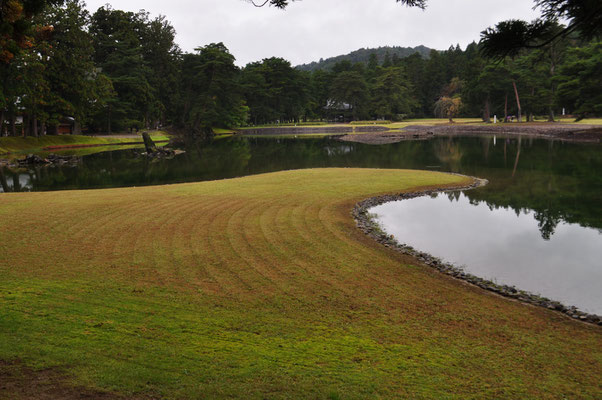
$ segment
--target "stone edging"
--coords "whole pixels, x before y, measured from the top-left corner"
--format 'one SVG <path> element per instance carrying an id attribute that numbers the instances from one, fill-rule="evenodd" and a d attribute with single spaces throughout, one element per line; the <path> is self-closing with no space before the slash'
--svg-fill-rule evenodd
<path id="1" fill-rule="evenodd" d="M 561 312 L 574 319 L 585 322 L 602 326 L 602 316 L 585 313 L 572 306 L 566 306 L 558 302 L 518 289 L 513 286 L 501 285 L 465 272 L 461 269 L 436 257 L 415 249 L 408 245 L 399 243 L 395 240 L 393 236 L 383 232 L 378 223 L 374 221 L 368 211 L 371 208 L 388 202 L 401 200 L 445 192 L 472 189 L 486 185 L 489 181 L 473 177 L 473 183 L 465 186 L 458 186 L 405 193 L 386 195 L 369 198 L 360 202 L 354 207 L 352 214 L 359 229 L 378 242 L 401 253 L 414 257 L 421 262 L 435 269 L 440 272 L 498 294 L 522 302 Z"/>

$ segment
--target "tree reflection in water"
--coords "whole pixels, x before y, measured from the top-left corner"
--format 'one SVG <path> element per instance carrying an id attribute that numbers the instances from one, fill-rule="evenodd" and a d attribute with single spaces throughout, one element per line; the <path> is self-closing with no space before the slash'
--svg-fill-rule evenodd
<path id="1" fill-rule="evenodd" d="M 472 202 L 484 202 L 492 209 L 500 207 L 512 209 L 517 213 L 534 210 L 542 237 L 549 239 L 560 222 L 567 221 L 602 230 L 602 218 L 599 206 L 602 202 L 602 160 L 601 145 L 566 143 L 540 139 L 490 136 L 439 137 L 426 141 L 406 141 L 394 144 L 376 146 L 322 139 L 232 138 L 203 143 L 190 143 L 185 145 L 187 152 L 170 160 L 151 160 L 136 155 L 140 150 L 120 150 L 84 156 L 77 167 L 57 166 L 15 170 L 0 167 L 0 189 L 5 192 L 14 191 L 36 191 L 134 186 L 221 179 L 282 170 L 305 168 L 336 167 L 433 169 L 461 173 L 488 179 L 490 185 L 465 193 Z"/>

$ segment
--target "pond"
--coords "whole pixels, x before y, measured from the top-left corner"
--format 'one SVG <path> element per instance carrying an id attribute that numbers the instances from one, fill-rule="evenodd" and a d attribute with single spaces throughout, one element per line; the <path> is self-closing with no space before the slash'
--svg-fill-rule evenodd
<path id="1" fill-rule="evenodd" d="M 445 260 L 473 275 L 502 284 L 512 286 L 559 301 L 566 305 L 573 305 L 585 312 L 602 315 L 602 236 L 599 229 L 582 227 L 578 224 L 561 222 L 556 225 L 553 234 L 547 233 L 545 238 L 541 236 L 535 212 L 531 210 L 516 211 L 504 208 L 492 208 L 484 202 L 472 202 L 464 192 L 421 197 L 387 203 L 370 209 L 383 229 L 401 242 Z"/>
<path id="2" fill-rule="evenodd" d="M 456 172 L 488 179 L 490 183 L 486 187 L 455 194 L 451 203 L 448 196 L 440 196 L 435 199 L 413 200 L 405 205 L 394 206 L 390 220 L 401 227 L 420 225 L 425 244 L 416 244 L 416 248 L 462 265 L 489 278 L 575 305 L 586 311 L 602 313 L 601 290 L 583 295 L 586 301 L 566 294 L 602 287 L 600 275 L 602 239 L 602 146 L 598 144 L 580 144 L 540 139 L 490 136 L 454 136 L 376 146 L 325 139 L 229 138 L 187 148 L 186 153 L 169 160 L 150 161 L 137 155 L 139 149 L 111 151 L 84 156 L 77 167 L 37 167 L 26 170 L 13 170 L 0 167 L 0 191 L 37 191 L 148 185 L 220 179 L 290 169 L 325 167 L 406 168 Z M 486 260 L 499 259 L 497 263 L 462 258 L 444 249 L 457 247 L 473 254 L 476 247 L 482 247 Z M 497 236 L 481 245 L 457 233 L 467 231 L 467 227 L 485 240 L 494 232 Z M 433 214 L 434 209 L 450 217 L 443 233 L 439 234 L 438 219 L 425 217 Z M 526 261 L 521 267 L 504 257 L 504 253 L 522 254 Z M 566 281 L 558 291 L 549 292 L 550 283 Z M 400 231 L 396 236 L 401 241 L 413 245 Z M 464 238 L 463 242 L 452 242 L 451 238 Z"/>

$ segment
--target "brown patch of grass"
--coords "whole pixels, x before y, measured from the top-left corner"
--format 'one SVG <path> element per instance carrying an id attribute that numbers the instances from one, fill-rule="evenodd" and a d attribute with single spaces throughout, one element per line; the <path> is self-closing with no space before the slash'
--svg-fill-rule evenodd
<path id="1" fill-rule="evenodd" d="M 55 368 L 47 368 L 40 370 L 36 370 L 26 367 L 22 363 L 14 361 L 8 362 L 0 360 L 0 399 L 15 400 L 79 400 L 88 399 L 111 400 L 122 400 L 126 397 L 111 392 L 95 390 L 80 386 L 75 386 L 66 379 L 66 374 Z"/>

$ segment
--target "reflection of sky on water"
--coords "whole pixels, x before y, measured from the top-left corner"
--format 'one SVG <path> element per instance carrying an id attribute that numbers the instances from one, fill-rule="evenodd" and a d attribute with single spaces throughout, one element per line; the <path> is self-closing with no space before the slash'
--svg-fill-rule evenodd
<path id="1" fill-rule="evenodd" d="M 385 230 L 399 241 L 458 265 L 464 265 L 467 272 L 501 283 L 507 284 L 560 301 L 568 305 L 574 305 L 585 311 L 602 315 L 602 233 L 596 229 L 582 227 L 578 224 L 560 223 L 549 240 L 543 240 L 533 211 L 526 211 L 518 215 L 513 210 L 501 208 L 491 210 L 485 203 L 471 204 L 465 195 L 461 194 L 457 201 L 451 201 L 447 196 L 427 197 L 388 203 L 371 209 Z"/>
<path id="2" fill-rule="evenodd" d="M 15 191 L 15 177 L 17 178 L 19 189 L 19 191 L 29 191 L 33 187 L 32 182 L 31 176 L 23 173 L 13 174 L 6 176 L 6 182 L 9 192 Z M 5 192 L 4 188 L 0 184 L 0 193 Z"/>

